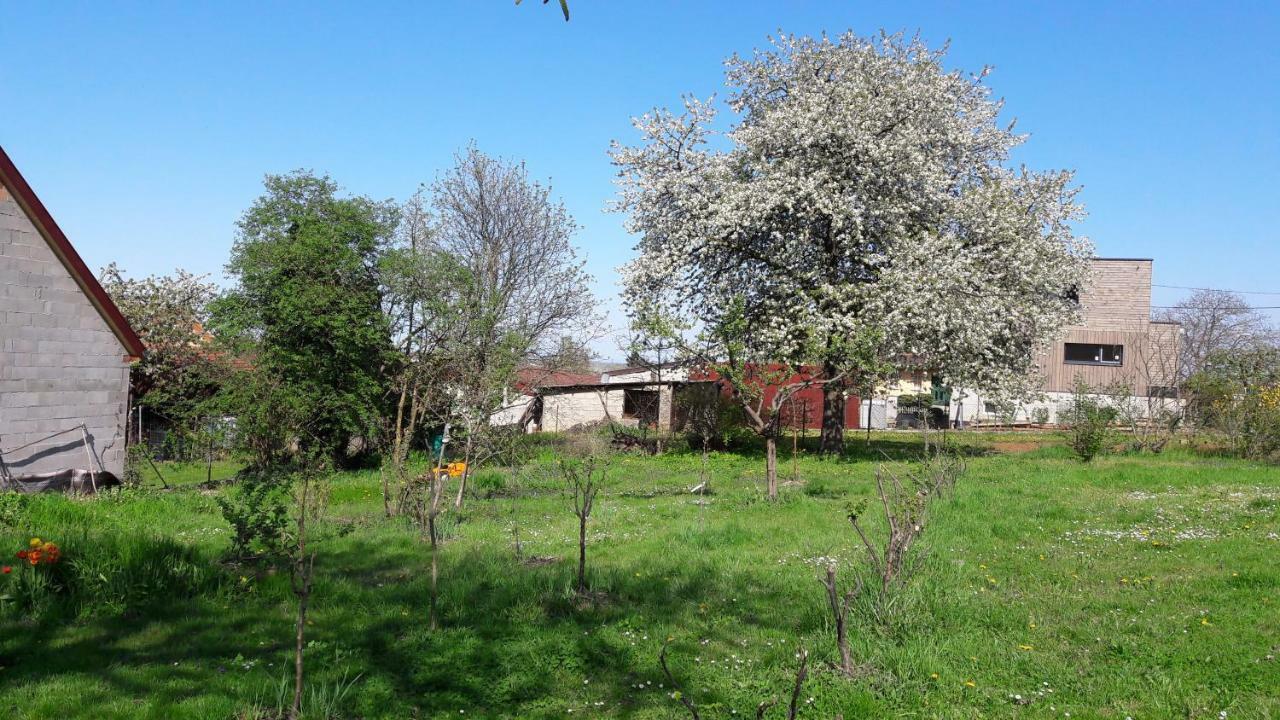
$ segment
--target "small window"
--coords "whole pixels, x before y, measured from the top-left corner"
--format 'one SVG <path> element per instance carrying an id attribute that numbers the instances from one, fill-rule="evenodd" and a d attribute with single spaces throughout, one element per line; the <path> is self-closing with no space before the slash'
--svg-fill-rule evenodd
<path id="1" fill-rule="evenodd" d="M 659 407 L 659 393 L 655 391 L 632 389 L 624 389 L 623 417 L 629 419 L 638 419 L 641 425 L 656 425 Z"/>
<path id="2" fill-rule="evenodd" d="M 1123 345 L 1076 343 L 1066 343 L 1064 350 L 1064 361 L 1068 364 L 1111 365 L 1123 365 Z"/>
<path id="3" fill-rule="evenodd" d="M 1177 399 L 1179 394 L 1177 386 L 1155 385 L 1148 386 L 1148 397 L 1162 399 Z"/>

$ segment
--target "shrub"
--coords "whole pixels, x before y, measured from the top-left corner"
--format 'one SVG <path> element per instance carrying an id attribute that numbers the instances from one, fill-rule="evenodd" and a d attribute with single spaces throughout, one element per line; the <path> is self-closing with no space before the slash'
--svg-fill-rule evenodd
<path id="1" fill-rule="evenodd" d="M 1060 412 L 1060 418 L 1068 433 L 1069 445 L 1075 455 L 1083 462 L 1089 462 L 1107 449 L 1111 439 L 1111 426 L 1117 417 L 1115 409 L 1101 401 L 1090 386 L 1078 377 L 1070 401 Z"/>
<path id="2" fill-rule="evenodd" d="M 276 556 L 282 552 L 286 527 L 289 521 L 288 511 L 290 476 L 282 471 L 250 469 L 241 474 L 235 487 L 228 495 L 217 499 L 224 519 L 231 525 L 233 532 L 229 554 L 236 559 L 243 560 L 265 555 Z"/>
<path id="3" fill-rule="evenodd" d="M 1200 425 L 1224 433 L 1233 454 L 1243 457 L 1263 460 L 1280 458 L 1280 348 L 1261 347 L 1212 355 L 1204 370 L 1192 377 L 1187 383 L 1191 399 L 1189 410 Z"/>
<path id="4" fill-rule="evenodd" d="M 27 496 L 13 492 L 0 492 L 0 528 L 9 528 L 16 527 L 23 517 L 29 501 Z"/>

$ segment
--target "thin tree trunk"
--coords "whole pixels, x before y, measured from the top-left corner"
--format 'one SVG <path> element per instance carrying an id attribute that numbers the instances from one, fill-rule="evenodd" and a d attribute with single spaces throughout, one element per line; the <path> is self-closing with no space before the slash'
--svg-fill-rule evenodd
<path id="1" fill-rule="evenodd" d="M 305 626 L 308 608 L 308 596 L 304 594 L 299 597 L 299 610 L 296 624 L 295 641 L 295 683 L 291 717 L 296 719 L 301 717 L 301 707 L 303 694 L 304 676 L 304 640 Z"/>
<path id="2" fill-rule="evenodd" d="M 792 480 L 798 482 L 799 478 L 798 465 L 798 428 L 793 425 L 793 444 L 791 456 L 793 468 L 793 475 Z"/>
<path id="3" fill-rule="evenodd" d="M 517 562 L 521 562 L 523 558 L 523 554 L 519 531 L 520 527 L 519 506 L 519 499 L 520 489 L 517 479 L 517 470 L 513 453 L 512 463 L 510 467 L 511 486 L 511 499 L 512 531 L 513 535 L 515 558 Z"/>
<path id="4" fill-rule="evenodd" d="M 874 405 L 874 391 L 868 395 L 868 403 L 866 429 L 866 443 L 869 447 L 871 443 L 872 420 Z M 887 403 L 886 405 L 886 415 L 887 413 Z"/>
<path id="5" fill-rule="evenodd" d="M 839 454 L 843 452 L 844 438 L 844 417 L 845 391 L 839 382 L 828 382 L 823 387 L 823 402 L 820 450 L 823 454 Z M 828 379 L 835 377 L 839 372 L 838 367 L 827 361 L 824 365 L 824 376 Z"/>
<path id="6" fill-rule="evenodd" d="M 777 458 L 776 438 L 771 435 L 765 438 L 766 450 L 766 469 L 768 498 L 775 501 L 778 497 Z"/>
<path id="7" fill-rule="evenodd" d="M 579 542 L 579 552 L 577 584 L 579 594 L 585 594 L 587 589 L 585 578 L 585 571 L 587 540 L 587 517 L 585 513 L 580 515 Z"/>
<path id="8" fill-rule="evenodd" d="M 436 630 L 438 626 L 437 612 L 438 584 L 438 545 L 434 513 L 428 517 L 428 525 L 431 548 L 431 560 L 429 622 L 430 630 Z"/>
<path id="9" fill-rule="evenodd" d="M 455 509 L 461 510 L 470 470 L 470 462 L 473 445 L 473 432 L 469 427 L 467 440 L 464 453 L 464 463 L 465 467 L 460 478 L 460 483 L 454 503 Z"/>
<path id="10" fill-rule="evenodd" d="M 708 438 L 704 435 L 702 439 L 699 491 L 700 495 L 699 524 L 699 530 L 705 529 L 706 504 L 705 500 L 708 482 L 707 464 L 708 462 Z"/>
<path id="11" fill-rule="evenodd" d="M 384 503 L 384 514 L 386 518 L 392 517 L 389 489 L 389 484 L 386 472 L 385 463 L 381 463 L 379 470 Z"/>
<path id="12" fill-rule="evenodd" d="M 403 417 L 408 389 L 408 383 L 407 378 L 401 385 L 397 406 L 392 452 L 392 458 L 393 468 L 399 478 L 399 466 L 401 462 L 401 451 L 403 439 Z M 389 484 L 384 469 L 380 467 L 380 474 L 382 483 L 385 517 L 389 518 L 392 516 L 390 499 Z"/>
<path id="13" fill-rule="evenodd" d="M 853 670 L 852 659 L 847 637 L 846 618 L 846 605 L 842 602 L 837 591 L 836 576 L 836 569 L 832 566 L 828 566 L 826 570 L 826 578 L 824 585 L 826 586 L 829 604 L 835 621 L 838 647 L 841 657 L 841 669 L 847 675 L 851 675 Z"/>
<path id="14" fill-rule="evenodd" d="M 206 484 L 211 484 L 214 439 L 213 436 L 213 424 L 211 420 L 207 427 L 209 434 L 208 439 L 207 471 L 206 476 Z"/>
<path id="15" fill-rule="evenodd" d="M 314 555 L 308 560 L 306 553 L 306 517 L 310 492 L 311 478 L 304 476 L 298 521 L 297 556 L 294 562 L 293 588 L 298 599 L 298 611 L 295 630 L 295 676 L 294 693 L 290 717 L 295 720 L 301 717 L 302 702 L 304 682 L 304 640 L 305 628 L 314 562 Z"/>

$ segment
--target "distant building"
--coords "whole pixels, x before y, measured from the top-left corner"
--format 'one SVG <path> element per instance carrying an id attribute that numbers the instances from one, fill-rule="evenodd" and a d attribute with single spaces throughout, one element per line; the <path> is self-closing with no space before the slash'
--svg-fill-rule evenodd
<path id="1" fill-rule="evenodd" d="M 1175 398 L 1180 334 L 1179 324 L 1152 320 L 1151 296 L 1153 260 L 1146 258 L 1094 258 L 1092 285 L 1077 294 L 1083 317 L 1082 325 L 1065 327 L 1061 337 L 1036 358 L 1044 398 L 1009 408 L 975 390 L 952 392 L 950 418 L 968 421 L 1002 421 L 1029 422 L 1037 416 L 1056 422 L 1058 410 L 1068 402 L 1078 377 L 1095 390 L 1125 388 L 1134 398 Z"/>
<path id="2" fill-rule="evenodd" d="M 676 363 L 649 367 L 628 367 L 603 371 L 598 375 L 583 375 L 530 368 L 522 369 L 517 384 L 522 389 L 518 396 L 508 397 L 504 407 L 490 419 L 494 425 L 521 425 L 528 431 L 562 431 L 586 426 L 610 423 L 633 427 L 644 426 L 662 431 L 679 430 L 682 424 L 680 393 L 691 386 L 717 384 L 718 378 L 712 373 L 693 371 Z M 782 409 L 784 426 L 815 430 L 821 427 L 822 405 L 822 387 L 815 385 L 798 390 L 784 402 Z M 846 400 L 844 421 L 847 428 L 860 428 L 858 397 L 851 395 Z M 792 377 L 783 383 L 765 388 L 763 400 L 767 406 L 782 386 L 798 380 Z"/>
<path id="3" fill-rule="evenodd" d="M 131 361 L 142 355 L 144 345 L 81 259 L 52 217 L 5 153 L 0 148 L 0 451 L 5 470 L 14 477 L 69 469 L 106 470 L 121 476 L 123 472 Z"/>

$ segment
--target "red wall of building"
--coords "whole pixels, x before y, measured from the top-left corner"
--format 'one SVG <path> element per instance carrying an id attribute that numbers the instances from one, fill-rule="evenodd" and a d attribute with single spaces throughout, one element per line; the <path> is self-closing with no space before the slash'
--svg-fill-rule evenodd
<path id="1" fill-rule="evenodd" d="M 789 428 L 796 424 L 797 419 L 804 419 L 803 427 L 812 430 L 820 430 L 822 425 L 823 389 L 822 385 L 814 385 L 795 391 L 783 406 L 784 426 Z M 860 399 L 857 395 L 847 394 L 844 415 L 844 429 L 856 429 L 860 427 Z M 783 381 L 766 387 L 764 391 L 764 407 L 768 408 L 781 388 L 803 381 L 812 376 L 807 373 L 799 373 Z M 718 380 L 719 376 L 715 372 L 705 371 L 690 371 L 690 380 Z M 776 372 L 781 366 L 770 367 L 770 372 Z M 730 389 L 726 386 L 725 393 L 731 393 Z"/>

